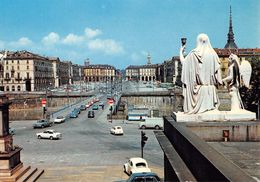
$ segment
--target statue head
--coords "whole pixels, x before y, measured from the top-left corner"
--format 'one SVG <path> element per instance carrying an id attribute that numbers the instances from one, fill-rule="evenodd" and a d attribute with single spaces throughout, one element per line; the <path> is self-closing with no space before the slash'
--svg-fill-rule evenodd
<path id="1" fill-rule="evenodd" d="M 209 51 L 210 49 L 210 53 L 213 49 L 212 46 L 211 46 L 209 38 L 206 34 L 202 33 L 198 35 L 197 38 L 197 46 L 195 50 L 199 52 L 199 54 L 203 55 L 204 53 Z"/>
<path id="2" fill-rule="evenodd" d="M 240 62 L 238 56 L 232 53 L 231 53 L 229 57 L 229 62 L 230 64 L 235 63 L 239 65 L 240 65 Z"/>

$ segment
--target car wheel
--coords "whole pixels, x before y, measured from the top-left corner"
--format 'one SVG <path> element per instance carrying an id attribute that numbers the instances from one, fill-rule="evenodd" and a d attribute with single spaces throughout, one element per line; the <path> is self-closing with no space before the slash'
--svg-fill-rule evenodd
<path id="1" fill-rule="evenodd" d="M 38 135 L 38 139 L 41 139 L 41 137 L 42 136 Z"/>
<path id="2" fill-rule="evenodd" d="M 41 127 L 42 128 L 44 128 L 43 124 Z"/>
<path id="3" fill-rule="evenodd" d="M 156 130 L 159 130 L 160 128 L 157 124 L 155 127 Z"/>
<path id="4" fill-rule="evenodd" d="M 147 126 L 143 125 L 142 124 L 141 129 L 145 129 L 146 127 Z"/>
<path id="5" fill-rule="evenodd" d="M 53 140 L 53 138 L 54 137 L 50 136 L 50 140 Z"/>
<path id="6" fill-rule="evenodd" d="M 123 169 L 124 167 L 124 171 L 126 174 L 126 169 L 124 165 Z"/>

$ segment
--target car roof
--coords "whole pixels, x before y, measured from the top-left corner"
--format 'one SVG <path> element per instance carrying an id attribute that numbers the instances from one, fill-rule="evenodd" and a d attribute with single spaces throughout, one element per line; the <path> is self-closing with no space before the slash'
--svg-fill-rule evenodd
<path id="1" fill-rule="evenodd" d="M 112 126 L 117 128 L 118 127 L 122 128 L 122 127 L 118 125 L 119 126 Z"/>
<path id="2" fill-rule="evenodd" d="M 146 163 L 148 162 L 144 159 L 139 157 L 133 157 L 135 158 L 130 158 L 130 160 L 134 163 L 141 162 L 145 162 Z"/>

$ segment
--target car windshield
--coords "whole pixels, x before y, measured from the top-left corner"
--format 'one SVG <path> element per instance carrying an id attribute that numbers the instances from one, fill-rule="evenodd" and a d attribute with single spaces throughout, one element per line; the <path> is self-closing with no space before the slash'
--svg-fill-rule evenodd
<path id="1" fill-rule="evenodd" d="M 117 127 L 117 129 L 121 129 L 121 127 Z"/>
<path id="2" fill-rule="evenodd" d="M 146 167 L 146 164 L 142 162 L 138 163 L 136 163 L 136 167 L 139 167 L 137 168 L 142 167 Z"/>
<path id="3" fill-rule="evenodd" d="M 64 117 L 62 116 L 58 116 L 57 119 L 62 119 Z"/>

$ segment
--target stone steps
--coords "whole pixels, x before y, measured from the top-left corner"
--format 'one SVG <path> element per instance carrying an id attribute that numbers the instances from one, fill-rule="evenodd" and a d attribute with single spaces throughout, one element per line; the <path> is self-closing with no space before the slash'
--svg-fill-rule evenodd
<path id="1" fill-rule="evenodd" d="M 1 176 L 0 179 L 1 182 L 33 182 L 35 181 L 43 174 L 44 170 L 35 168 L 31 168 L 31 166 L 23 166 L 19 168 L 13 175 L 9 176 Z"/>

